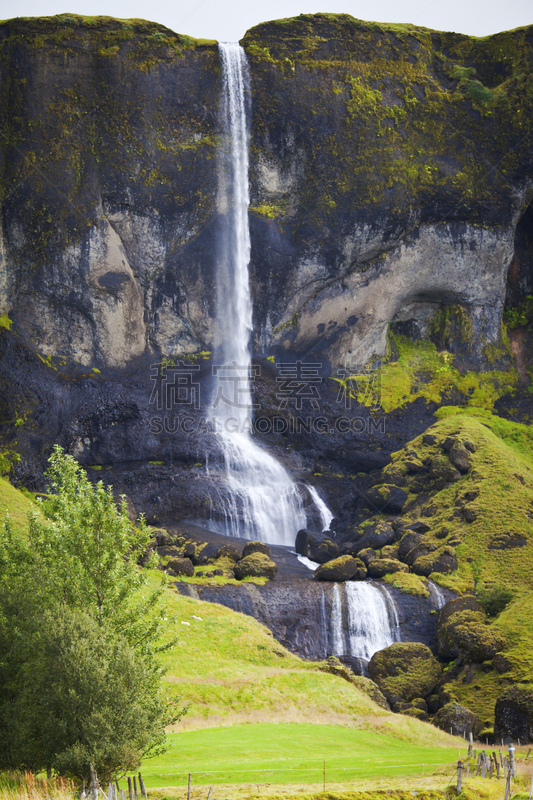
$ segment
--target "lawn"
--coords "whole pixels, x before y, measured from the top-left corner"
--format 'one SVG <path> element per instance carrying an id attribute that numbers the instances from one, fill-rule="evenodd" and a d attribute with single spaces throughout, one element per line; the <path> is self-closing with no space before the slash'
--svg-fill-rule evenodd
<path id="1" fill-rule="evenodd" d="M 142 773 L 148 788 L 185 786 L 190 771 L 193 784 L 211 785 L 252 783 L 271 784 L 320 784 L 323 780 L 325 763 L 326 783 L 382 777 L 431 774 L 439 767 L 453 771 L 458 757 L 457 747 L 422 747 L 389 735 L 342 726 L 313 724 L 270 724 L 266 723 L 206 729 L 172 734 L 170 750 L 164 755 L 143 764 Z"/>

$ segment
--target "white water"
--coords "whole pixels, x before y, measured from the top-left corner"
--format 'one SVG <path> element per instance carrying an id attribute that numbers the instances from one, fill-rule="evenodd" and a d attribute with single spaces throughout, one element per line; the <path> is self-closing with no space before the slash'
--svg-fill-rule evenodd
<path id="1" fill-rule="evenodd" d="M 349 581 L 343 584 L 333 586 L 331 598 L 330 633 L 330 650 L 335 655 L 347 655 L 368 661 L 374 653 L 400 640 L 398 616 L 394 602 L 385 589 L 381 590 L 372 584 L 365 582 Z M 344 604 L 340 593 L 344 594 Z"/>
<path id="2" fill-rule="evenodd" d="M 250 339 L 252 328 L 252 303 L 249 282 L 250 240 L 248 220 L 249 193 L 248 180 L 248 147 L 247 98 L 249 94 L 249 76 L 245 53 L 238 43 L 220 43 L 219 48 L 223 70 L 224 90 L 224 133 L 227 147 L 220 151 L 218 203 L 225 222 L 219 256 L 218 273 L 217 322 L 219 342 L 217 353 L 218 363 L 225 366 L 220 372 L 216 396 L 221 389 L 228 400 L 214 396 L 211 413 L 224 454 L 225 472 L 225 487 L 220 493 L 224 532 L 230 535 L 282 545 L 293 545 L 297 531 L 306 526 L 306 517 L 300 492 L 283 467 L 265 451 L 255 444 L 250 433 L 252 412 Z M 238 386 L 238 395 L 232 392 Z"/>
<path id="3" fill-rule="evenodd" d="M 323 531 L 329 530 L 331 522 L 333 519 L 333 515 L 330 510 L 320 496 L 317 490 L 312 485 L 307 485 L 307 488 L 312 498 L 314 503 L 320 514 L 322 528 L 320 529 Z"/>
<path id="4" fill-rule="evenodd" d="M 446 599 L 444 595 L 436 583 L 428 579 L 428 587 L 431 595 L 433 595 L 434 601 L 438 611 L 446 604 Z"/>

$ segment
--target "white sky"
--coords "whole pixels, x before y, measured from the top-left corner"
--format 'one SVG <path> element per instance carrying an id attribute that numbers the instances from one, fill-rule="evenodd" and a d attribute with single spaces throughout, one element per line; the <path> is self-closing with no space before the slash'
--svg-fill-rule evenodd
<path id="1" fill-rule="evenodd" d="M 306 13 L 327 12 L 347 13 L 357 18 L 385 22 L 397 22 L 412 23 L 427 27 L 481 36 L 533 23 L 533 0 L 375 0 L 371 3 L 360 0 L 271 0 L 265 4 L 247 0 L 153 0 L 148 3 L 140 0 L 0 0 L 0 20 L 18 16 L 42 16 L 68 12 L 93 16 L 106 15 L 122 18 L 143 18 L 162 23 L 174 31 L 199 38 L 212 38 L 221 41 L 238 41 L 248 29 L 263 21 Z"/>

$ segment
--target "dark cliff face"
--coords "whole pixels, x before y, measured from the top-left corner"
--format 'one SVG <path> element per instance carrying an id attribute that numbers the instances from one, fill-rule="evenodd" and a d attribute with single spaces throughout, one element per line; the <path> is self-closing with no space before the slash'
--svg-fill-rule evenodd
<path id="1" fill-rule="evenodd" d="M 183 515 L 210 516 L 210 488 L 205 482 L 205 461 L 217 457 L 217 442 L 197 421 L 208 410 L 220 210 L 216 203 L 221 75 L 216 43 L 192 40 L 150 22 L 64 16 L 11 20 L 0 25 L 1 131 L 0 320 L 2 451 L 15 461 L 11 477 L 42 489 L 41 471 L 52 442 L 59 441 L 85 465 L 104 469 L 95 473 L 132 497 L 153 522 Z M 531 111 L 532 29 L 522 29 L 481 40 L 411 27 L 367 24 L 343 15 L 315 15 L 258 26 L 244 37 L 252 78 L 251 163 L 252 290 L 254 297 L 254 338 L 257 355 L 308 356 L 323 363 L 322 377 L 338 366 L 360 366 L 388 351 L 387 328 L 434 339 L 478 370 L 487 367 L 487 347 L 500 366 L 509 360 L 500 325 L 507 268 L 513 255 L 515 224 L 530 202 L 532 163 L 527 118 Z M 386 435 L 369 425 L 368 409 L 362 409 L 365 430 L 305 432 L 292 437 L 282 432 L 263 437 L 296 476 L 322 471 L 355 473 L 385 466 L 390 453 L 431 424 L 434 406 L 421 402 L 387 417 Z M 194 418 L 193 431 L 160 423 L 164 413 L 150 402 L 166 363 L 190 365 L 202 389 L 202 408 L 185 410 Z M 530 286 L 527 237 L 531 226 L 526 213 L 520 225 L 515 260 L 520 266 L 508 302 L 518 308 Z M 275 368 L 264 359 L 257 392 L 262 414 L 277 413 Z M 337 403 L 338 384 L 323 382 L 319 414 L 333 420 L 344 408 Z M 452 306 L 461 323 L 455 331 L 447 316 L 435 327 L 434 317 Z"/>

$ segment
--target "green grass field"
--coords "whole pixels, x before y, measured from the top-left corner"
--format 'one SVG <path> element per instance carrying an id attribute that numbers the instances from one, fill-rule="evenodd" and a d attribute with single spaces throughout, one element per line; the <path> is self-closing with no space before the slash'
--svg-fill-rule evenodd
<path id="1" fill-rule="evenodd" d="M 389 735 L 335 725 L 289 724 L 270 724 L 266 723 L 206 729 L 173 734 L 171 748 L 166 754 L 143 764 L 142 771 L 147 787 L 177 787 L 186 785 L 190 771 L 193 783 L 213 785 L 249 783 L 274 784 L 321 784 L 325 761 L 326 781 L 337 783 L 355 779 L 369 779 L 378 775 L 384 777 L 433 774 L 438 767 L 453 769 L 458 757 L 457 747 L 422 747 Z"/>

